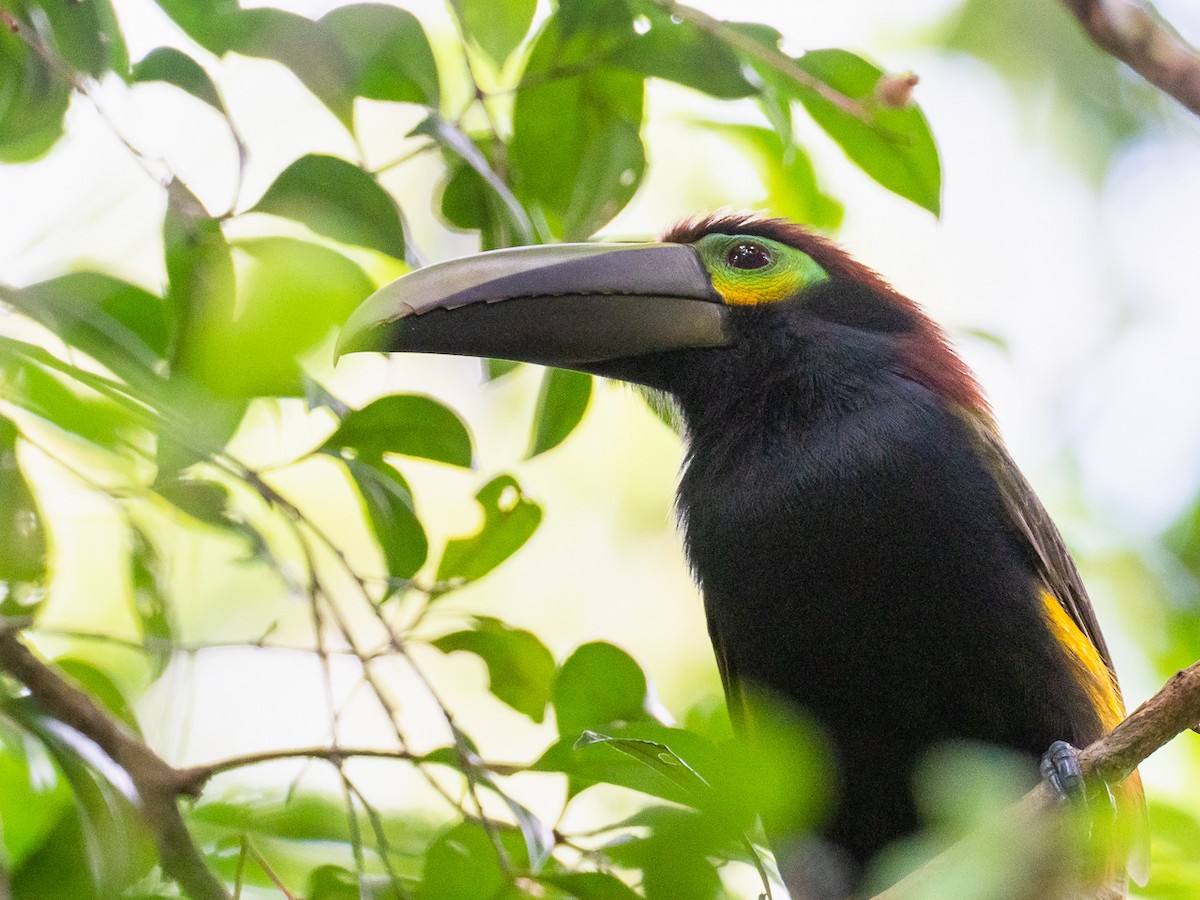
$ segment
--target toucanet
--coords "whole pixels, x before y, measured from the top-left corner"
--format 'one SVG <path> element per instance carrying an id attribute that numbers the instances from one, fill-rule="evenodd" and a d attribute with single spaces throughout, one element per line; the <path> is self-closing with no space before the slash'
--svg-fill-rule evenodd
<path id="1" fill-rule="evenodd" d="M 726 214 L 682 223 L 651 244 L 576 244 L 496 251 L 423 268 L 380 289 L 350 317 L 338 350 L 409 351 L 478 355 L 568 368 L 629 382 L 669 395 L 681 417 L 688 449 L 676 499 L 687 555 L 702 590 L 709 631 L 734 724 L 753 739 L 747 696 L 763 691 L 803 710 L 827 735 L 838 771 L 833 810 L 823 828 L 827 863 L 845 871 L 823 881 L 829 893 L 852 889 L 875 852 L 920 827 L 912 774 L 931 749 L 949 742 L 980 742 L 1013 750 L 1035 762 L 1064 792 L 1076 791 L 1071 749 L 1092 743 L 1125 716 L 1111 658 L 1078 571 L 1055 526 L 1006 450 L 976 381 L 933 322 L 912 302 L 827 240 L 785 220 Z M 1137 876 L 1142 861 L 1133 839 L 1112 850 L 1099 895 L 1123 896 L 1126 866 Z M 1119 818 L 1137 823 L 1145 813 L 1137 774 L 1113 790 Z M 772 835 L 786 866 L 787 835 Z"/>

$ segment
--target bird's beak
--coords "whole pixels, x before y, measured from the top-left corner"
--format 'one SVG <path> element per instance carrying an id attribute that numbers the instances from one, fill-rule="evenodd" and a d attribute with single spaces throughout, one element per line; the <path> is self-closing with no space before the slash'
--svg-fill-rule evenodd
<path id="1" fill-rule="evenodd" d="M 694 249 L 682 244 L 571 244 L 531 247 L 489 252 L 422 268 L 377 290 L 350 316 L 339 338 L 336 355 L 359 351 L 412 351 L 500 358 L 590 371 L 590 364 L 681 349 L 718 346 L 729 342 L 728 312 Z"/>

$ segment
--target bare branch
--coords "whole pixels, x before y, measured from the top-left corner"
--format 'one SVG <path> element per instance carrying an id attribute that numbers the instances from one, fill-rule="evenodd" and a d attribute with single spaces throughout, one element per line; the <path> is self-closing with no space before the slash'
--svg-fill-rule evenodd
<path id="1" fill-rule="evenodd" d="M 1081 751 L 1080 763 L 1084 778 L 1115 786 L 1128 777 L 1142 761 L 1179 734 L 1200 722 L 1200 661 L 1187 669 L 1177 672 L 1158 693 L 1151 697 L 1108 734 Z M 927 886 L 937 881 L 941 872 L 969 857 L 981 838 L 982 831 L 965 838 L 890 888 L 875 896 L 872 900 L 892 900 L 928 896 Z M 1015 827 L 1028 825 L 1032 830 L 1061 804 L 1044 780 L 1003 814 L 1004 821 Z"/>
<path id="2" fill-rule="evenodd" d="M 155 839 L 163 871 L 177 882 L 193 900 L 230 900 L 230 894 L 207 867 L 200 852 L 192 840 L 178 808 L 179 781 L 177 771 L 101 709 L 84 691 L 67 681 L 51 667 L 40 660 L 11 632 L 0 633 L 0 669 L 22 683 L 46 713 L 88 737 L 131 777 L 141 801 L 140 813 Z"/>
<path id="3" fill-rule="evenodd" d="M 1125 63 L 1152 84 L 1177 100 L 1194 114 L 1200 115 L 1200 52 L 1190 45 L 1149 7 L 1136 0 L 1061 0 L 1080 23 L 1093 42 L 1107 53 Z"/>

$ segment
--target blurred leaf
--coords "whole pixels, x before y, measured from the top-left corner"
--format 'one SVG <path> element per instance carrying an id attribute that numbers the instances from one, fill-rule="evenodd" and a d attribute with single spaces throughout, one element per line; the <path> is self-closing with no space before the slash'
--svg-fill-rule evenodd
<path id="1" fill-rule="evenodd" d="M 16 454 L 17 429 L 9 419 L 0 417 L 0 582 L 41 582 L 46 574 L 46 538 L 39 512 L 31 491 L 18 465 Z M 7 589 L 3 591 L 5 603 L 9 600 Z"/>
<path id="2" fill-rule="evenodd" d="M 132 68 L 132 80 L 136 82 L 162 82 L 171 84 L 185 91 L 225 115 L 227 111 L 215 84 L 204 68 L 188 55 L 173 47 L 159 47 L 153 50 Z"/>
<path id="3" fill-rule="evenodd" d="M 139 528 L 132 528 L 131 535 L 130 570 L 132 611 L 137 618 L 140 630 L 148 652 L 148 658 L 153 662 L 152 677 L 156 678 L 162 675 L 172 655 L 169 643 L 173 636 L 168 599 L 167 577 L 160 559 L 152 542 Z"/>
<path id="4" fill-rule="evenodd" d="M 303 396 L 304 388 L 298 358 L 328 336 L 372 290 L 372 283 L 360 268 L 344 256 L 328 248 L 295 239 L 273 237 L 238 241 L 232 248 L 231 262 L 236 273 L 236 290 L 227 294 L 201 293 L 201 306 L 190 310 L 186 340 L 181 349 L 184 371 L 219 398 L 246 398 L 256 396 Z M 227 272 L 222 258 L 220 276 Z"/>
<path id="5" fill-rule="evenodd" d="M 55 73 L 47 62 L 23 42 L 19 35 L 0 25 L 0 111 L 0 163 L 18 163 L 33 160 L 45 154 L 63 133 L 63 120 L 71 95 L 69 82 Z"/>
<path id="6" fill-rule="evenodd" d="M 59 339 L 83 351 L 117 375 L 137 383 L 154 374 L 167 353 L 168 331 L 163 300 L 136 286 L 104 274 L 93 272 L 76 272 L 19 289 L 0 286 L 0 299 L 51 330 Z"/>
<path id="7" fill-rule="evenodd" d="M 510 55 L 528 34 L 537 5 L 536 0 L 452 0 L 452 6 L 460 21 L 467 36 L 475 43 L 496 63 L 497 67 L 502 67 Z"/>
<path id="8" fill-rule="evenodd" d="M 596 64 L 596 59 L 608 54 L 628 36 L 620 21 L 599 12 L 588 14 L 565 7 L 547 20 L 534 43 L 514 104 L 510 161 L 518 194 L 529 207 L 539 210 L 554 238 L 562 240 L 583 240 L 612 218 L 630 201 L 643 175 L 646 161 L 640 135 L 643 112 L 643 76 L 627 70 Z"/>
<path id="9" fill-rule="evenodd" d="M 182 182 L 175 179 L 168 185 L 168 206 L 164 220 L 163 235 L 168 285 L 166 300 L 170 315 L 170 355 L 175 367 L 184 372 L 202 367 L 202 353 L 197 346 L 204 323 L 211 310 L 225 310 L 232 319 L 235 288 L 232 258 L 219 222 L 210 216 L 196 197 Z"/>
<path id="10" fill-rule="evenodd" d="M 567 891 L 569 895 L 577 900 L 636 900 L 642 896 L 615 876 L 607 873 L 599 872 L 568 872 L 543 875 L 538 878 L 541 883 L 553 886 Z"/>
<path id="11" fill-rule="evenodd" d="M 937 149 L 924 116 L 915 105 L 897 109 L 877 106 L 873 102 L 873 92 L 884 71 L 844 49 L 812 50 L 796 60 L 798 66 L 846 97 L 863 102 L 869 121 L 865 121 L 831 102 L 806 85 L 795 82 L 787 82 L 810 115 L 839 145 L 857 166 L 884 187 L 936 214 L 940 212 L 941 173 Z"/>
<path id="12" fill-rule="evenodd" d="M 689 21 L 677 21 L 669 12 L 651 2 L 636 3 L 638 17 L 631 22 L 627 39 L 605 58 L 607 62 L 650 76 L 668 79 L 720 99 L 734 99 L 751 95 L 755 89 L 744 77 L 742 62 L 726 43 L 701 30 Z"/>
<path id="13" fill-rule="evenodd" d="M 71 3 L 64 0 L 7 0 L 4 6 L 17 21 L 17 26 L 26 39 L 39 47 L 53 60 L 62 62 L 71 70 L 100 78 L 107 72 L 112 71 L 123 77 L 129 70 L 129 55 L 110 0 L 89 0 L 85 3 Z"/>
<path id="14" fill-rule="evenodd" d="M 59 820 L 71 808 L 71 791 L 59 769 L 40 743 L 30 738 L 4 718 L 0 716 L 0 820 L 3 824 L 0 834 L 1 859 L 9 870 L 19 869 L 27 857 L 43 844 Z"/>
<path id="15" fill-rule="evenodd" d="M 767 204 L 772 214 L 812 225 L 823 230 L 834 230 L 840 225 L 844 211 L 841 203 L 821 190 L 811 160 L 802 149 L 793 145 L 786 147 L 774 131 L 757 126 L 714 123 L 704 123 L 705 128 L 729 141 L 758 172 L 768 193 Z"/>
<path id="16" fill-rule="evenodd" d="M 993 66 L 1008 79 L 1024 101 L 1017 110 L 1035 121 L 1039 133 L 1048 130 L 1070 149 L 1069 159 L 1080 164 L 1099 183 L 1116 148 L 1163 116 L 1163 96 L 1119 62 L 1093 45 L 1064 5 L 1027 0 L 996 3 L 985 0 L 969 0 L 953 7 L 941 38 L 947 48 L 969 54 Z"/>
<path id="17" fill-rule="evenodd" d="M 232 524 L 227 512 L 230 500 L 228 488 L 216 482 L 191 478 L 171 478 L 155 482 L 153 487 L 155 492 L 178 509 L 200 522 L 222 530 L 228 530 Z"/>
<path id="18" fill-rule="evenodd" d="M 484 359 L 485 374 L 488 381 L 494 381 L 519 369 L 522 364 L 516 361 L 497 359 Z"/>
<path id="19" fill-rule="evenodd" d="M 428 553 L 427 539 L 416 513 L 410 489 L 401 475 L 387 464 L 374 464 L 361 460 L 343 460 L 358 489 L 368 520 L 382 552 L 390 576 L 399 579 L 410 579 L 425 561 Z"/>
<path id="20" fill-rule="evenodd" d="M 293 13 L 269 7 L 241 9 L 237 0 L 160 0 L 159 5 L 185 32 L 202 46 L 220 56 L 232 51 L 248 56 L 272 59 L 282 64 L 349 129 L 352 125 L 354 96 L 356 91 L 354 65 L 337 36 L 323 24 Z"/>
<path id="21" fill-rule="evenodd" d="M 127 773 L 113 762 L 95 743 L 81 733 L 39 711 L 33 703 L 23 700 L 7 703 L 6 710 L 19 725 L 42 743 L 70 784 L 75 800 L 86 868 L 100 897 L 119 896 L 123 888 L 147 870 L 152 846 L 133 806 L 136 791 Z"/>
<path id="22" fill-rule="evenodd" d="M 528 631 L 513 628 L 497 618 L 475 617 L 473 628 L 444 635 L 430 643 L 446 654 L 461 650 L 478 655 L 488 667 L 489 689 L 498 698 L 514 709 L 539 723 L 543 721 L 555 670 L 554 657 L 537 636 Z"/>
<path id="23" fill-rule="evenodd" d="M 356 93 L 360 96 L 376 100 L 419 103 L 436 108 L 439 100 L 439 78 L 430 44 L 419 20 L 406 10 L 379 4 L 353 4 L 334 9 L 318 20 L 335 35 L 354 64 Z"/>
<path id="24" fill-rule="evenodd" d="M 0 336 L 0 398 L 62 430 L 101 448 L 112 451 L 145 444 L 146 436 L 141 430 L 145 420 L 129 407 L 81 387 L 79 383 L 60 374 L 60 370 L 75 370 L 70 364 L 61 363 L 41 348 Z M 80 370 L 81 379 L 89 374 Z"/>
<path id="25" fill-rule="evenodd" d="M 480 825 L 470 822 L 462 822 L 446 831 L 435 841 L 426 854 L 423 880 L 417 896 L 419 900 L 495 900 L 508 896 L 503 891 L 510 878 L 501 868 L 499 859 L 490 838 Z M 499 832 L 500 840 L 516 866 L 521 867 L 525 864 L 523 841 L 513 829 L 505 828 Z"/>
<path id="26" fill-rule="evenodd" d="M 364 170 L 335 156 L 309 155 L 296 160 L 279 175 L 251 211 L 268 213 L 302 222 L 315 232 L 344 243 L 368 247 L 403 260 L 405 250 L 403 230 L 398 209 L 391 196 Z"/>
<path id="27" fill-rule="evenodd" d="M 349 450 L 359 458 L 372 463 L 379 462 L 385 453 L 397 454 L 432 460 L 470 469 L 473 461 L 473 447 L 469 432 L 457 414 L 443 404 L 427 396 L 412 394 L 397 394 L 379 398 L 361 409 L 349 412 L 320 449 L 335 454 Z"/>
<path id="28" fill-rule="evenodd" d="M 648 690 L 645 676 L 637 662 L 623 650 L 609 643 L 593 642 L 580 646 L 562 664 L 554 682 L 552 697 L 559 734 L 574 741 L 585 731 L 603 729 L 611 723 L 645 720 L 650 718 L 646 710 Z"/>
<path id="29" fill-rule="evenodd" d="M 484 576 L 518 550 L 532 535 L 540 523 L 542 516 L 541 508 L 523 495 L 516 480 L 509 475 L 501 475 L 486 484 L 475 496 L 484 511 L 484 521 L 479 531 L 471 536 L 448 541 L 437 571 L 437 581 L 456 579 L 472 581 Z"/>
<path id="30" fill-rule="evenodd" d="M 656 807 L 646 811 L 656 814 L 646 821 L 654 823 L 649 835 L 624 837 L 604 848 L 607 855 L 619 866 L 643 870 L 642 889 L 647 897 L 686 897 L 702 900 L 726 897 L 716 866 L 709 856 L 714 855 L 724 859 L 737 854 L 736 844 L 731 843 L 730 834 L 711 818 L 686 810 Z"/>
<path id="31" fill-rule="evenodd" d="M 581 421 L 591 398 L 593 381 L 590 375 L 563 369 L 549 368 L 544 372 L 533 421 L 533 430 L 530 449 L 527 456 L 532 457 L 556 447 L 570 434 Z"/>
<path id="32" fill-rule="evenodd" d="M 85 691 L 114 717 L 124 724 L 135 735 L 141 734 L 133 709 L 118 687 L 109 676 L 90 662 L 69 656 L 55 658 L 54 665 Z"/>

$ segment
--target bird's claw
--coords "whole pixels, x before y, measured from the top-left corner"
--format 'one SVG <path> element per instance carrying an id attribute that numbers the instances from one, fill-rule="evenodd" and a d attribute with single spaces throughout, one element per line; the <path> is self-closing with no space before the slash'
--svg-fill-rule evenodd
<path id="1" fill-rule="evenodd" d="M 1042 776 L 1047 781 L 1057 797 L 1064 802 L 1086 804 L 1085 784 L 1079 762 L 1079 750 L 1070 743 L 1063 741 L 1055 741 L 1043 755 L 1040 766 Z"/>

